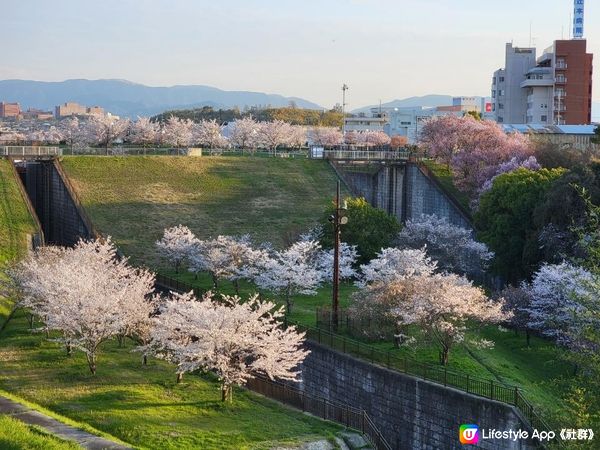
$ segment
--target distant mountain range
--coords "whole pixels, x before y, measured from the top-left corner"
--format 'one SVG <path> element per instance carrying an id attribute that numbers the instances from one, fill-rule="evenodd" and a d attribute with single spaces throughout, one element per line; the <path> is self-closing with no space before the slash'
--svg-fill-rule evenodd
<path id="1" fill-rule="evenodd" d="M 381 107 L 398 107 L 396 108 L 405 107 L 416 107 L 420 106 L 424 107 L 447 106 L 452 105 L 453 96 L 449 95 L 427 95 L 423 96 L 417 96 L 404 99 L 398 99 L 390 101 L 391 102 L 382 103 Z M 352 111 L 354 113 L 370 113 L 371 108 L 375 108 L 381 106 L 380 105 L 373 105 L 362 107 Z"/>
<path id="2" fill-rule="evenodd" d="M 319 105 L 300 98 L 246 91 L 227 91 L 208 86 L 198 85 L 180 85 L 168 87 L 152 87 L 123 80 L 109 79 L 96 80 L 75 79 L 58 82 L 51 82 L 24 80 L 0 80 L 0 101 L 19 102 L 22 109 L 35 108 L 53 110 L 55 106 L 67 102 L 75 102 L 88 106 L 101 106 L 107 111 L 123 117 L 150 116 L 172 109 L 187 109 L 205 106 L 211 106 L 215 108 L 231 108 L 236 106 L 242 109 L 246 106 L 263 106 L 282 107 L 294 102 L 298 108 L 313 109 L 324 109 Z"/>

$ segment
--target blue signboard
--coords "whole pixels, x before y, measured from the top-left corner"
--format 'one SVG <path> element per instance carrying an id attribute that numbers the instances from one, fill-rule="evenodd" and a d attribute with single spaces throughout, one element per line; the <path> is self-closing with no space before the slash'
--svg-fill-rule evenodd
<path id="1" fill-rule="evenodd" d="M 583 38 L 584 30 L 584 0 L 574 0 L 574 8 L 573 31 L 573 37 L 577 39 Z"/>

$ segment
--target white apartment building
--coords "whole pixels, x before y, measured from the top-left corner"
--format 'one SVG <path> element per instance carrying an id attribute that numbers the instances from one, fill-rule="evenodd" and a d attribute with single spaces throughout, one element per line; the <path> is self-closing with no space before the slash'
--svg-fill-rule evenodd
<path id="1" fill-rule="evenodd" d="M 384 126 L 386 123 L 386 119 L 383 117 L 377 117 L 374 113 L 373 117 L 366 117 L 362 116 L 354 117 L 347 117 L 344 119 L 345 125 L 345 131 L 348 132 L 353 131 L 357 132 L 372 131 L 384 131 Z"/>

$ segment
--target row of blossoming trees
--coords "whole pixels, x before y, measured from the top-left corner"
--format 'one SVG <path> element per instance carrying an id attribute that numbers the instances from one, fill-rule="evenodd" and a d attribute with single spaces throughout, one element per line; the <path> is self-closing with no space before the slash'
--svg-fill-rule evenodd
<path id="1" fill-rule="evenodd" d="M 143 356 L 144 365 L 149 355 L 174 363 L 179 381 L 185 372 L 213 371 L 222 383 L 222 400 L 231 400 L 233 386 L 243 384 L 258 373 L 273 378 L 297 380 L 300 373 L 298 367 L 309 352 L 303 348 L 303 334 L 290 327 L 281 327 L 282 309 L 271 302 L 252 296 L 244 302 L 237 296 L 217 296 L 210 293 L 196 299 L 192 293 L 171 293 L 163 297 L 154 290 L 154 275 L 146 270 L 130 266 L 126 259 L 118 258 L 116 249 L 109 239 L 105 241 L 79 242 L 74 248 L 46 247 L 41 249 L 11 272 L 13 295 L 20 297 L 18 305 L 30 311 L 32 327 L 38 320 L 42 325 L 39 330 L 63 345 L 69 354 L 75 349 L 85 353 L 91 374 L 95 374 L 102 345 L 109 339 L 131 338 L 138 344 L 137 349 Z"/>
<path id="2" fill-rule="evenodd" d="M 491 323 L 505 321 L 511 316 L 502 299 L 489 299 L 482 289 L 473 285 L 465 276 L 482 270 L 492 255 L 483 244 L 473 241 L 468 230 L 453 226 L 434 216 L 427 216 L 418 221 L 409 222 L 397 239 L 397 246 L 383 249 L 368 263 L 355 268 L 358 255 L 355 247 L 342 243 L 340 255 L 340 275 L 342 279 L 353 280 L 359 289 L 352 299 L 352 311 L 358 316 L 368 318 L 378 324 L 379 338 L 396 336 L 396 343 L 413 344 L 413 339 L 405 339 L 411 326 L 416 325 L 424 331 L 420 337 L 439 345 L 441 363 L 447 364 L 450 350 L 454 344 L 464 339 L 468 321 L 473 320 L 479 323 Z M 156 243 L 160 254 L 171 262 L 177 271 L 184 267 L 196 274 L 207 272 L 213 277 L 213 287 L 217 289 L 221 280 L 228 280 L 236 285 L 241 278 L 254 284 L 260 291 L 275 294 L 285 304 L 288 313 L 292 310 L 294 295 L 315 295 L 319 287 L 331 280 L 333 260 L 332 250 L 323 250 L 318 242 L 318 231 L 307 234 L 284 250 L 275 250 L 267 244 L 253 246 L 247 237 L 220 236 L 214 239 L 200 240 L 185 225 L 165 229 L 164 237 Z M 478 341 L 478 344 L 489 346 L 490 342 Z"/>
<path id="3" fill-rule="evenodd" d="M 135 122 L 108 116 L 92 116 L 86 119 L 70 118 L 62 120 L 58 126 L 47 129 L 33 130 L 26 134 L 10 133 L 0 136 L 0 141 L 6 144 L 30 142 L 34 143 L 57 144 L 64 141 L 71 149 L 84 148 L 90 146 L 108 147 L 115 142 L 122 141 L 145 147 L 153 147 L 166 145 L 178 148 L 197 146 L 211 148 L 269 149 L 306 147 L 307 143 L 329 147 L 340 145 L 344 143 L 369 147 L 390 145 L 391 139 L 383 132 L 348 132 L 345 137 L 340 130 L 334 127 L 308 127 L 295 125 L 279 120 L 260 122 L 248 117 L 237 120 L 227 127 L 222 126 L 215 120 L 204 120 L 197 122 L 172 116 L 163 123 L 155 122 L 145 117 L 139 117 Z"/>

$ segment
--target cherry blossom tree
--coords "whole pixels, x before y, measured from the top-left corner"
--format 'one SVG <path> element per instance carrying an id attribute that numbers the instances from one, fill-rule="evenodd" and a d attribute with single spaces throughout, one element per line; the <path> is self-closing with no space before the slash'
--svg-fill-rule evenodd
<path id="1" fill-rule="evenodd" d="M 512 315 L 510 322 L 516 333 L 519 329 L 525 332 L 527 346 L 530 346 L 531 329 L 530 324 L 531 318 L 529 310 L 531 305 L 532 298 L 530 286 L 525 283 L 518 287 L 509 286 L 497 293 L 496 298 L 504 300 L 504 311 Z"/>
<path id="2" fill-rule="evenodd" d="M 493 253 L 489 251 L 486 245 L 473 239 L 473 234 L 471 230 L 450 224 L 447 219 L 431 215 L 424 215 L 417 219 L 408 220 L 397 238 L 398 247 L 406 247 L 415 249 L 426 248 L 427 254 L 437 262 L 440 269 L 463 274 L 476 274 L 485 270 L 493 257 Z"/>
<path id="3" fill-rule="evenodd" d="M 307 140 L 307 132 L 306 127 L 299 125 L 292 125 L 288 137 L 286 144 L 290 147 L 295 148 L 301 148 L 306 146 Z"/>
<path id="4" fill-rule="evenodd" d="M 190 294 L 174 294 L 162 305 L 148 346 L 154 355 L 176 364 L 179 382 L 184 373 L 199 370 L 209 370 L 215 373 L 221 382 L 222 401 L 232 401 L 233 385 L 243 385 L 250 379 L 259 374 L 265 375 L 272 379 L 299 381 L 299 366 L 309 352 L 303 348 L 304 333 L 300 333 L 293 327 L 282 328 L 280 320 L 283 316 L 283 308 L 277 309 L 275 303 L 259 300 L 257 294 L 242 302 L 239 297 L 222 296 L 219 300 L 210 292 L 199 301 Z"/>
<path id="5" fill-rule="evenodd" d="M 316 145 L 327 147 L 334 147 L 339 145 L 344 142 L 344 137 L 340 130 L 334 127 L 315 127 L 310 130 L 309 136 L 309 140 L 311 144 Z"/>
<path id="6" fill-rule="evenodd" d="M 317 289 L 324 280 L 319 260 L 321 246 L 315 241 L 304 241 L 300 240 L 283 251 L 274 251 L 270 257 L 264 260 L 254 279 L 255 284 L 262 289 L 276 293 L 284 298 L 288 314 L 293 309 L 293 296 L 298 294 L 309 295 L 315 295 Z"/>
<path id="7" fill-rule="evenodd" d="M 382 131 L 365 131 L 358 134 L 359 143 L 364 145 L 368 147 L 378 147 L 382 146 L 389 145 L 391 141 L 391 139 L 387 134 Z"/>
<path id="8" fill-rule="evenodd" d="M 60 331 L 64 335 L 57 340 L 68 348 L 72 347 L 85 352 L 90 372 L 95 375 L 97 366 L 97 357 L 102 343 L 111 338 L 125 332 L 132 332 L 139 317 L 134 318 L 129 315 L 132 311 L 145 303 L 153 291 L 154 275 L 147 271 L 129 266 L 126 260 L 118 258 L 116 249 L 109 239 L 105 241 L 79 241 L 75 247 L 58 250 L 40 250 L 35 256 L 23 263 L 22 273 L 31 275 L 31 282 L 21 282 L 24 292 L 24 298 L 36 299 L 32 302 L 23 304 L 34 309 L 34 313 L 43 320 L 46 329 L 50 331 Z M 50 267 L 45 260 L 48 256 L 52 263 Z M 31 283 L 33 280 L 38 283 L 34 287 Z"/>
<path id="9" fill-rule="evenodd" d="M 528 137 L 520 133 L 506 134 L 501 126 L 491 121 L 477 120 L 468 115 L 461 118 L 453 116 L 434 117 L 428 120 L 423 126 L 420 136 L 420 144 L 427 152 L 431 156 L 452 168 L 455 183 L 458 188 L 472 196 L 476 194 L 486 181 L 493 177 L 501 164 L 510 161 L 513 157 L 520 163 L 533 155 L 534 149 L 530 142 Z"/>
<path id="10" fill-rule="evenodd" d="M 545 264 L 535 273 L 528 291 L 532 297 L 528 311 L 530 316 L 529 327 L 556 341 L 558 344 L 573 348 L 577 346 L 578 328 L 583 324 L 578 320 L 579 316 L 583 317 L 586 310 L 579 299 L 598 294 L 590 290 L 590 286 L 594 286 L 594 278 L 592 274 L 583 268 L 567 262 L 563 262 L 559 264 Z"/>
<path id="11" fill-rule="evenodd" d="M 339 275 L 341 280 L 349 280 L 357 276 L 357 273 L 354 267 L 358 258 L 357 247 L 354 245 L 350 245 L 344 242 L 340 242 L 339 263 Z M 324 278 L 328 279 L 332 279 L 333 275 L 334 253 L 334 249 L 329 249 L 321 251 L 319 264 L 323 273 Z"/>
<path id="12" fill-rule="evenodd" d="M 511 316 L 503 311 L 503 302 L 489 300 L 481 288 L 475 287 L 466 278 L 453 274 L 437 274 L 423 274 L 394 278 L 386 282 L 378 281 L 367 286 L 355 296 L 356 308 L 367 310 L 372 317 L 378 317 L 396 327 L 396 339 L 402 339 L 407 336 L 401 332 L 409 326 L 418 325 L 423 332 L 425 338 L 436 343 L 440 350 L 440 364 L 447 365 L 452 347 L 456 344 L 464 341 L 468 322 L 475 321 L 482 323 L 497 323 L 508 319 Z M 472 343 L 481 346 L 491 346 L 491 342 L 484 340 L 473 340 Z"/>
<path id="13" fill-rule="evenodd" d="M 71 117 L 61 121 L 59 126 L 62 137 L 66 144 L 70 147 L 71 153 L 73 153 L 73 149 L 81 147 L 85 144 L 85 134 L 82 129 L 82 125 L 77 117 Z"/>
<path id="14" fill-rule="evenodd" d="M 194 124 L 190 119 L 180 119 L 172 115 L 167 121 L 162 124 L 162 140 L 163 142 L 176 148 L 182 148 L 190 146 L 193 140 L 194 134 L 193 132 Z"/>
<path id="15" fill-rule="evenodd" d="M 246 149 L 256 149 L 259 144 L 259 136 L 260 124 L 256 122 L 253 118 L 248 116 L 241 119 L 236 120 L 233 124 L 231 132 L 230 141 L 232 145 L 243 150 Z"/>
<path id="16" fill-rule="evenodd" d="M 437 269 L 437 263 L 427 256 L 425 249 L 409 249 L 387 248 L 381 250 L 376 257 L 367 264 L 360 266 L 362 275 L 357 285 L 363 287 L 368 284 L 378 282 L 387 283 L 397 279 L 401 279 L 418 275 L 429 276 L 433 274 Z"/>
<path id="17" fill-rule="evenodd" d="M 265 147 L 275 152 L 279 146 L 284 145 L 288 142 L 288 139 L 291 132 L 291 125 L 280 120 L 275 120 L 270 122 L 261 122 L 259 129 L 260 140 Z"/>
<path id="18" fill-rule="evenodd" d="M 119 119 L 113 116 L 105 115 L 93 115 L 88 118 L 85 124 L 85 128 L 88 136 L 92 142 L 105 148 L 108 155 L 108 149 L 116 140 L 124 138 L 129 126 L 129 119 Z"/>
<path id="19" fill-rule="evenodd" d="M 194 135 L 194 141 L 201 145 L 211 149 L 216 148 L 225 148 L 230 144 L 222 134 L 223 128 L 215 119 L 211 120 L 203 120 L 193 126 Z"/>
<path id="20" fill-rule="evenodd" d="M 145 148 L 157 144 L 160 132 L 160 127 L 158 123 L 152 122 L 148 117 L 138 117 L 137 121 L 131 123 L 129 133 L 129 139 L 133 144 L 140 145 Z"/>
<path id="21" fill-rule="evenodd" d="M 350 145 L 354 145 L 358 144 L 359 140 L 359 137 L 357 132 L 353 130 L 346 132 L 345 136 L 344 137 L 344 143 Z"/>
<path id="22" fill-rule="evenodd" d="M 185 261 L 186 261 L 192 251 L 199 241 L 187 226 L 179 225 L 164 230 L 163 237 L 155 244 L 162 256 L 174 265 L 177 274 L 181 265 Z"/>

